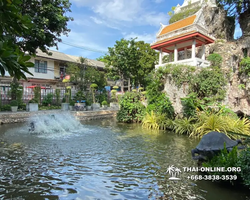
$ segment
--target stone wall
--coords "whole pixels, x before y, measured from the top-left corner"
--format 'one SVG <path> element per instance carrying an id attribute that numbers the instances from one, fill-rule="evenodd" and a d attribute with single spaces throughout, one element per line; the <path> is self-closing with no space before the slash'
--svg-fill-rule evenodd
<path id="1" fill-rule="evenodd" d="M 65 113 L 65 111 L 57 110 L 49 110 L 51 111 L 46 110 L 48 111 L 29 112 L 18 112 L 14 113 L 10 112 L 6 113 L 0 113 L 0 124 L 15 123 L 25 122 L 31 117 L 35 115 L 39 116 L 40 115 L 56 114 Z M 118 111 L 116 110 L 102 110 L 98 111 L 68 111 L 68 113 L 76 117 L 76 119 L 81 120 L 92 120 L 99 119 L 110 118 L 115 117 Z"/>

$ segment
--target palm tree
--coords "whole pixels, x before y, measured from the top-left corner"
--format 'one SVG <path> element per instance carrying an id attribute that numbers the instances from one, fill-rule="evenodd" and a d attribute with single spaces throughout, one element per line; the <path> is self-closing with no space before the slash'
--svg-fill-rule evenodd
<path id="1" fill-rule="evenodd" d="M 168 173 L 172 176 L 174 176 L 175 167 L 172 165 L 173 166 L 169 166 L 167 170 L 167 174 Z"/>

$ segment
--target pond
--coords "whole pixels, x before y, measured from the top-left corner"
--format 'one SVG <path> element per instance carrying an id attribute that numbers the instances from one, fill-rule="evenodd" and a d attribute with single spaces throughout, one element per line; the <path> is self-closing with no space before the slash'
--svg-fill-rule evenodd
<path id="1" fill-rule="evenodd" d="M 51 199 L 73 199 L 77 200 L 98 199 L 163 199 L 182 200 L 186 199 L 207 200 L 242 200 L 250 199 L 250 191 L 239 187 L 232 187 L 209 181 L 196 181 L 188 180 L 187 176 L 196 173 L 182 172 L 178 173 L 180 180 L 169 180 L 170 176 L 166 169 L 172 165 L 179 168 L 186 167 L 194 167 L 198 166 L 191 158 L 191 149 L 195 147 L 199 141 L 184 136 L 180 136 L 170 132 L 143 130 L 139 124 L 121 124 L 114 121 L 114 119 L 92 121 L 79 123 L 71 117 L 66 116 L 57 116 L 45 124 L 41 123 L 45 119 L 33 119 L 40 123 L 35 126 L 39 132 L 29 132 L 27 124 L 2 125 L 0 129 L 0 199 L 23 199 L 28 200 Z"/>

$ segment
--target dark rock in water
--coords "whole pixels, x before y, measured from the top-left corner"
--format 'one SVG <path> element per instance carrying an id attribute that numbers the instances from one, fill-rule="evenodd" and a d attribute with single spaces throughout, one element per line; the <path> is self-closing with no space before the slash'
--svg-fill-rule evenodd
<path id="1" fill-rule="evenodd" d="M 35 131 L 35 124 L 36 123 L 32 122 L 30 123 L 30 127 L 29 131 Z"/>
<path id="2" fill-rule="evenodd" d="M 209 159 L 207 158 L 212 158 L 212 157 L 220 152 L 224 149 L 224 144 L 228 151 L 230 151 L 236 146 L 239 144 L 243 144 L 241 140 L 231 140 L 228 136 L 223 133 L 213 131 L 203 136 L 200 142 L 197 146 L 196 148 L 191 151 L 192 157 L 194 160 L 203 161 Z M 197 156 L 194 154 L 198 154 Z"/>

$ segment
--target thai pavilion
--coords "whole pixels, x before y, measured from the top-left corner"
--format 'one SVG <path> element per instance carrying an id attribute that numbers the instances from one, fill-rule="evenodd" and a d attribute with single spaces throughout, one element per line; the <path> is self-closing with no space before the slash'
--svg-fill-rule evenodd
<path id="1" fill-rule="evenodd" d="M 217 5 L 212 1 L 194 0 L 189 1 L 185 0 L 182 6 L 178 5 L 175 10 L 175 14 L 185 9 L 185 7 L 198 6 L 202 7 L 196 13 L 184 19 L 178 21 L 169 25 L 165 25 L 161 24 L 161 28 L 157 34 L 157 38 L 155 42 L 151 44 L 151 48 L 159 51 L 159 63 L 155 68 L 166 65 L 166 63 L 162 64 L 163 53 L 169 53 L 169 63 L 174 64 L 184 64 L 194 66 L 198 66 L 205 67 L 210 66 L 210 62 L 205 59 L 206 45 L 214 42 L 215 38 L 208 33 L 203 14 L 203 6 L 207 5 L 212 7 Z M 199 54 L 197 49 L 199 46 Z"/>

